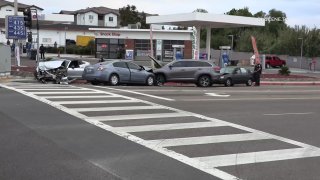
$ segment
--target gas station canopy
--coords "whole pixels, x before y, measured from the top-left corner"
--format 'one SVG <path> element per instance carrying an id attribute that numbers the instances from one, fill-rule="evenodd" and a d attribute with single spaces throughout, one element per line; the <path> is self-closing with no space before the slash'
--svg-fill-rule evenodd
<path id="1" fill-rule="evenodd" d="M 150 16 L 146 18 L 146 23 L 149 24 L 157 24 L 170 25 L 190 27 L 195 26 L 195 27 L 199 27 L 222 28 L 240 27 L 259 26 L 264 26 L 266 21 L 262 18 L 257 18 L 247 17 L 228 15 L 223 15 L 204 13 L 186 13 L 184 14 L 163 15 L 159 16 Z"/>
<path id="2" fill-rule="evenodd" d="M 195 27 L 197 32 L 196 37 L 196 44 L 194 60 L 199 58 L 200 42 L 200 33 L 202 28 L 205 28 L 207 31 L 206 48 L 207 56 L 208 60 L 210 60 L 211 31 L 212 28 L 227 28 L 248 27 L 261 26 L 265 26 L 265 20 L 262 18 L 245 17 L 239 16 L 227 15 L 223 15 L 204 13 L 195 12 L 195 13 L 176 14 L 170 15 L 152 16 L 146 17 L 146 24 L 154 24 L 169 25 L 189 27 Z"/>

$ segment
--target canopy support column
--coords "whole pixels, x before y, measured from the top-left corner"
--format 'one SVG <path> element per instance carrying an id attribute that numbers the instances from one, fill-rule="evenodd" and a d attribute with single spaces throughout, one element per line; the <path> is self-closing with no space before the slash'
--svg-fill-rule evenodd
<path id="1" fill-rule="evenodd" d="M 211 56 L 211 27 L 207 27 L 206 29 L 207 31 L 206 42 L 206 46 L 207 60 L 210 60 Z"/>

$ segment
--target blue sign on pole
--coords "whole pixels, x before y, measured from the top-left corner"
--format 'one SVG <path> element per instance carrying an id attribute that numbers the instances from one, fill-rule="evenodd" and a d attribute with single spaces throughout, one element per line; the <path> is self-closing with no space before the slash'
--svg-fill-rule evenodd
<path id="1" fill-rule="evenodd" d="M 26 39 L 26 30 L 24 22 L 24 17 L 22 16 L 6 16 L 6 36 L 7 39 Z"/>

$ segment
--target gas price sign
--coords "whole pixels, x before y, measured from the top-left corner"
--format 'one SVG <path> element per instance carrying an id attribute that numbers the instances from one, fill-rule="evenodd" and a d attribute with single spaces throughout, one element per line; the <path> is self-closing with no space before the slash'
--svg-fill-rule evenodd
<path id="1" fill-rule="evenodd" d="M 6 25 L 6 38 L 9 39 L 26 39 L 26 30 L 24 22 L 24 17 L 22 16 L 6 16 L 5 27 Z"/>

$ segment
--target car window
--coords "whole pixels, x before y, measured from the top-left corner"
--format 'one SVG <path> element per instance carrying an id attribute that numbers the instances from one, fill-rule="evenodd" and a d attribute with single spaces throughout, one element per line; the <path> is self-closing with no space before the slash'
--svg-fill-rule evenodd
<path id="1" fill-rule="evenodd" d="M 280 60 L 280 58 L 278 57 L 274 57 L 275 60 Z"/>
<path id="2" fill-rule="evenodd" d="M 235 68 L 233 72 L 235 73 L 233 74 L 240 74 L 240 69 L 239 68 Z"/>
<path id="3" fill-rule="evenodd" d="M 135 64 L 128 62 L 127 64 L 129 68 L 130 69 L 134 69 L 138 70 L 142 68 L 141 67 Z"/>
<path id="4" fill-rule="evenodd" d="M 70 62 L 69 67 L 72 68 L 79 68 L 80 66 L 79 67 L 79 62 L 76 60 L 74 60 Z"/>
<path id="5" fill-rule="evenodd" d="M 170 66 L 175 67 L 188 67 L 188 62 L 184 61 L 179 61 L 174 63 Z"/>
<path id="6" fill-rule="evenodd" d="M 267 60 L 271 60 L 271 57 L 267 56 L 266 58 Z"/>
<path id="7" fill-rule="evenodd" d="M 243 74 L 247 74 L 248 72 L 247 73 L 247 69 L 243 68 L 240 68 L 241 73 Z"/>
<path id="8" fill-rule="evenodd" d="M 113 63 L 114 68 L 115 67 L 122 68 L 127 68 L 126 64 L 124 63 L 126 62 L 117 62 Z"/>
<path id="9" fill-rule="evenodd" d="M 199 61 L 191 61 L 189 67 L 212 67 L 212 65 L 207 62 Z"/>

